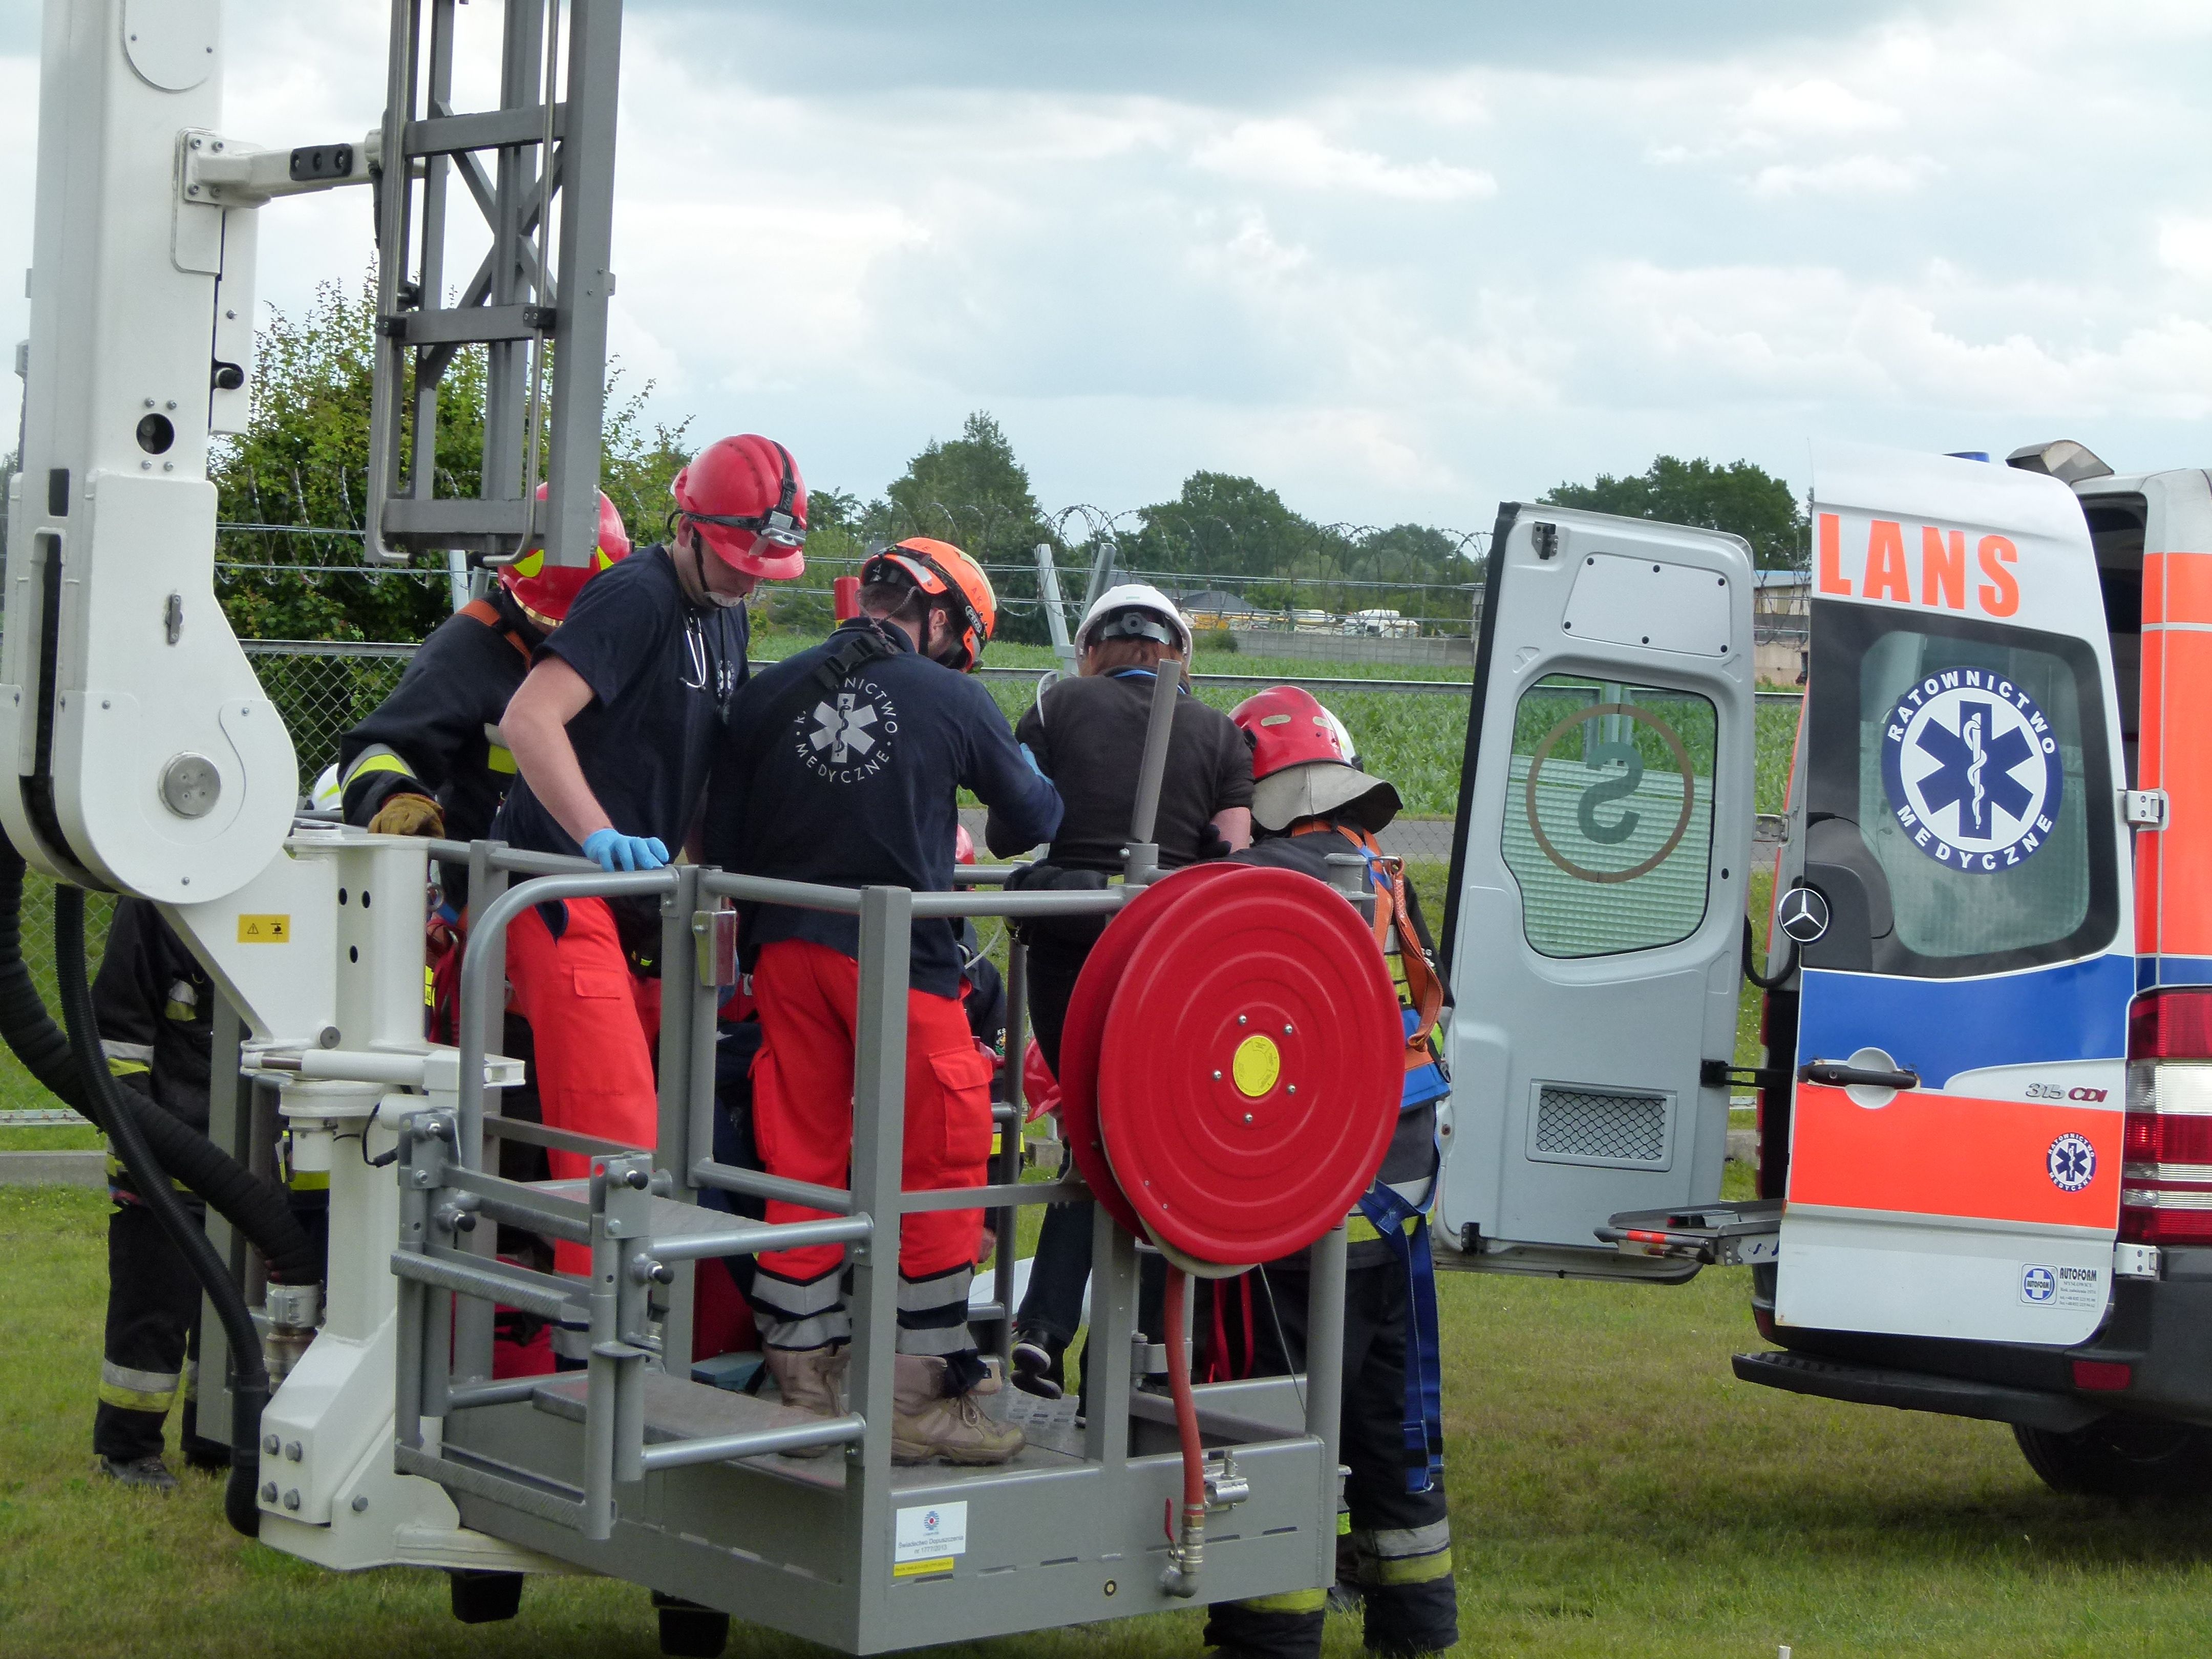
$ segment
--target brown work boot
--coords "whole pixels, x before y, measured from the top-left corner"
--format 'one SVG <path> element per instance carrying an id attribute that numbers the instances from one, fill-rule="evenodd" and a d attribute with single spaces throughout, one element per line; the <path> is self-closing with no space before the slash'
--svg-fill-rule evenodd
<path id="1" fill-rule="evenodd" d="M 917 1464 L 937 1459 L 956 1464 L 996 1464 L 1008 1462 L 1025 1443 L 1021 1430 L 988 1417 L 977 1397 L 986 1388 L 949 1399 L 942 1394 L 945 1363 L 940 1358 L 901 1354 L 895 1356 L 892 1459 L 897 1464 Z M 997 1392 L 997 1377 L 994 1372 L 987 1391 Z"/>
<path id="2" fill-rule="evenodd" d="M 786 1406 L 825 1418 L 842 1415 L 846 1409 L 843 1398 L 845 1377 L 849 1358 L 849 1347 L 841 1346 L 804 1350 L 765 1348 L 766 1363 Z M 797 1457 L 817 1457 L 831 1449 L 827 1443 L 787 1450 L 782 1455 Z"/>

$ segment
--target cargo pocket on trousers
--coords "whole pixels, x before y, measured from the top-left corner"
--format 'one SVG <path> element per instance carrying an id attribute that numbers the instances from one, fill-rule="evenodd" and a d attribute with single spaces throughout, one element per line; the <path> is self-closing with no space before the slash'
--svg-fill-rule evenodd
<path id="1" fill-rule="evenodd" d="M 947 1170 L 981 1171 L 992 1150 L 993 1129 L 990 1085 L 994 1073 L 990 1062 L 973 1046 L 962 1049 L 945 1050 L 930 1054 L 927 1059 L 943 1096 L 943 1158 Z"/>

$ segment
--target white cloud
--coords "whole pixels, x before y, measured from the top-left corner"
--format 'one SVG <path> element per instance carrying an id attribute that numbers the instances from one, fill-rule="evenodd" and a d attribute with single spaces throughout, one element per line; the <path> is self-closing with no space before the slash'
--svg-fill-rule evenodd
<path id="1" fill-rule="evenodd" d="M 1756 131 L 1819 136 L 1850 135 L 1897 129 L 1904 125 L 1903 112 L 1893 106 L 1863 96 L 1831 79 L 1806 79 L 1786 87 L 1760 86 L 1741 104 L 1737 113 L 1743 125 Z"/>
<path id="2" fill-rule="evenodd" d="M 1212 59 L 1161 53 L 1159 15 L 1029 21 L 1069 46 L 1017 76 L 991 55 L 992 25 L 914 19 L 726 0 L 703 36 L 700 12 L 633 4 L 626 24 L 612 337 L 634 386 L 654 380 L 653 416 L 786 437 L 815 481 L 871 493 L 974 408 L 1000 416 L 1048 503 L 1158 501 L 1199 465 L 1250 471 L 1316 518 L 1486 525 L 1496 501 L 1601 471 L 1638 471 L 1658 449 L 1801 471 L 1808 434 L 1996 449 L 2067 429 L 2125 466 L 2212 459 L 2212 331 L 2197 320 L 2212 272 L 2212 113 L 2197 92 L 2212 9 L 2194 0 L 2146 0 L 2083 29 L 2075 0 L 1928 0 L 1864 27 L 1771 15 L 1699 47 L 1577 52 L 1569 21 L 1543 51 L 1416 42 L 1425 61 L 1346 57 L 1316 33 L 1293 64 L 1281 28 Z M 232 129 L 277 145 L 358 135 L 382 101 L 382 16 L 340 7 L 327 24 L 270 0 L 225 0 Z M 296 313 L 319 279 L 354 280 L 369 255 L 366 191 L 271 204 L 262 222 L 262 295 Z M 36 67 L 21 55 L 1 63 L 0 134 L 29 154 Z M 0 269 L 29 263 L 28 167 L 0 179 Z M 463 106 L 480 98 L 493 8 L 469 6 Z M 22 331 L 13 283 L 0 286 L 0 343 Z M 862 79 L 796 69 L 866 61 Z M 967 26 L 967 60 L 942 38 Z"/>
<path id="3" fill-rule="evenodd" d="M 1753 196 L 1771 199 L 1805 194 L 1828 196 L 1871 196 L 1905 194 L 1916 190 L 1940 170 L 1930 158 L 1915 155 L 1900 160 L 1876 155 L 1858 155 L 1811 165 L 1775 164 L 1762 167 L 1752 179 L 1750 187 Z"/>
<path id="4" fill-rule="evenodd" d="M 2186 277 L 2200 281 L 2212 279 L 2212 218 L 2171 215 L 2159 223 L 2157 240 L 2158 258 L 2161 265 Z"/>
<path id="5" fill-rule="evenodd" d="M 1242 121 L 1225 133 L 1203 141 L 1193 153 L 1192 161 L 1201 169 L 1247 181 L 1313 191 L 1346 191 L 1410 202 L 1433 203 L 1484 198 L 1496 194 L 1496 179 L 1486 171 L 1448 165 L 1434 158 L 1414 164 L 1395 163 L 1376 153 L 1334 144 L 1313 124 L 1291 118 Z"/>

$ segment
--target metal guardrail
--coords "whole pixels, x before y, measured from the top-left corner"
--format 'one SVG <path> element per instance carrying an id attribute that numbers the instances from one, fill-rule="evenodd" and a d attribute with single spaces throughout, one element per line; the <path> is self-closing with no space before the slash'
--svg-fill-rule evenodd
<path id="1" fill-rule="evenodd" d="M 860 1500 L 854 1521 L 871 1537 L 887 1522 L 898 1220 L 925 1210 L 985 1209 L 995 1229 L 998 1285 L 1012 1283 L 1016 1206 L 1087 1196 L 1082 1181 L 1019 1182 L 1022 1076 L 1018 1062 L 1006 1070 L 1010 1101 L 994 1110 L 1002 1132 L 982 1186 L 907 1192 L 902 1187 L 908 991 L 912 924 L 927 917 L 1112 914 L 1138 889 L 1061 893 L 996 891 L 1012 866 L 970 866 L 959 872 L 964 890 L 944 894 L 776 881 L 690 866 L 615 875 L 574 860 L 518 852 L 493 843 L 429 842 L 426 853 L 470 866 L 477 908 L 461 974 L 459 1089 L 452 1109 L 428 1106 L 399 1123 L 400 1245 L 390 1260 L 400 1285 L 397 1466 L 605 1541 L 616 1522 L 617 1492 L 650 1473 L 833 1444 L 851 1444 L 846 1477 Z M 507 928 L 528 908 L 555 899 L 650 894 L 660 898 L 664 923 L 660 1145 L 651 1150 L 597 1143 L 590 1179 L 544 1184 L 506 1181 L 486 1166 L 484 1140 L 507 1127 L 487 1104 L 485 1054 L 501 1007 Z M 711 1156 L 720 961 L 689 941 L 711 941 L 725 901 L 773 902 L 856 915 L 860 928 L 850 1185 L 823 1188 L 718 1162 Z M 687 1263 L 822 1243 L 847 1246 L 854 1330 L 848 1413 L 830 1419 L 649 1441 L 646 1397 L 667 1355 L 690 1353 Z M 581 1486 L 512 1474 L 471 1458 L 457 1413 L 526 1401 L 582 1417 Z M 501 1303 L 586 1333 L 589 1361 L 581 1378 L 491 1379 L 489 1314 Z M 498 1260 L 478 1217 L 590 1244 L 590 1278 L 566 1279 Z M 1126 1367 L 1102 1367 L 1087 1455 L 1103 1462 L 1126 1458 L 1131 1381 Z M 822 1216 L 776 1223 L 711 1215 L 682 1200 L 707 1186 L 823 1211 Z M 1334 1393 L 1318 1373 L 1310 1381 L 1307 1431 L 1334 1459 Z M 1114 1246 L 1097 1265 L 1120 1286 L 1109 1302 L 1134 1305 L 1134 1249 Z M 1007 1020 L 1015 1042 L 1025 1027 L 1024 951 L 1010 940 Z M 1341 1231 L 1317 1249 L 1316 1293 L 1340 1294 Z M 1000 1357 L 1011 1346 L 1011 1310 L 1003 1303 L 970 1316 L 994 1322 Z M 1316 1303 L 1316 1352 L 1340 1340 L 1328 1310 Z M 425 1418 L 447 1419 L 441 1440 L 425 1434 Z M 653 1305 L 653 1286 L 674 1285 L 665 1308 Z"/>

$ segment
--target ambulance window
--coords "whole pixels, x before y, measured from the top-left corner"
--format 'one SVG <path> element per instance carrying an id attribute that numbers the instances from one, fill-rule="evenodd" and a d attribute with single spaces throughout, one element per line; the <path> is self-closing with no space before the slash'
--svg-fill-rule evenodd
<path id="1" fill-rule="evenodd" d="M 1549 957 L 1580 957 L 1622 953 L 1674 943 L 1695 932 L 1705 912 L 1711 842 L 1712 778 L 1718 726 L 1713 703 L 1697 694 L 1553 674 L 1530 686 L 1517 705 L 1502 854 L 1522 892 L 1525 933 L 1531 946 Z"/>
<path id="2" fill-rule="evenodd" d="M 1915 618 L 1865 606 L 1820 604 L 1814 606 L 1810 819 L 1847 819 L 1872 858 L 1851 862 L 1887 891 L 1869 893 L 1869 912 L 1891 922 L 1871 943 L 1874 971 L 1928 978 L 1990 973 L 2089 953 L 2109 944 L 2118 915 L 2108 761 L 2103 724 L 2093 717 L 2100 705 L 2094 657 L 2081 640 L 1961 620 Z"/>

